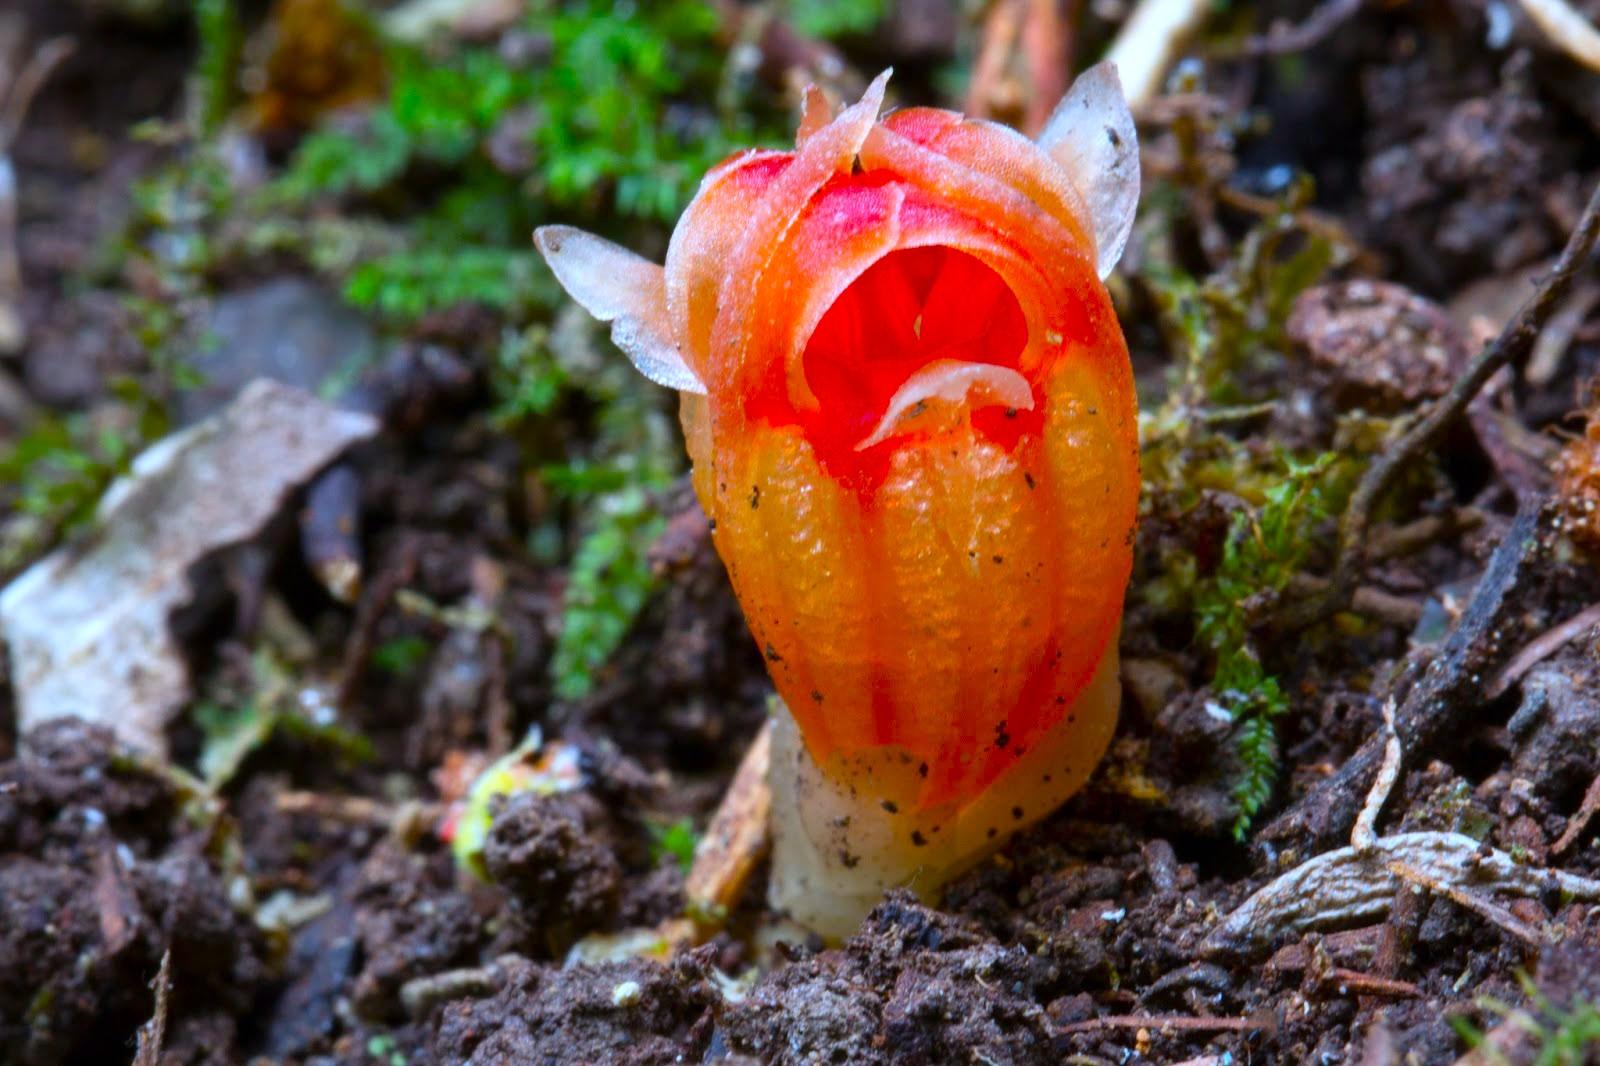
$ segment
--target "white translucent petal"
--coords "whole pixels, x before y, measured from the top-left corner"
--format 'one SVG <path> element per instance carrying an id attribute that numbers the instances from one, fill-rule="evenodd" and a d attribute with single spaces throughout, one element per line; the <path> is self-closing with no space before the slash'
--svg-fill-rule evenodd
<path id="1" fill-rule="evenodd" d="M 682 391 L 704 394 L 707 388 L 685 361 L 674 341 L 666 304 L 663 268 L 612 242 L 570 226 L 544 226 L 535 231 L 535 244 L 559 281 L 572 298 L 599 321 L 612 323 L 611 339 L 641 373 L 653 382 Z"/>
<path id="2" fill-rule="evenodd" d="M 1123 253 L 1132 227 L 1139 194 L 1140 176 L 1136 129 L 1114 64 L 1103 61 L 1080 75 L 1059 104 L 1038 139 L 1039 145 L 1068 173 L 1087 204 L 1096 241 L 1097 265 L 1101 278 L 1107 277 Z"/>
<path id="3" fill-rule="evenodd" d="M 975 390 L 978 395 L 970 407 L 1002 405 L 1021 410 L 1031 410 L 1034 405 L 1032 391 L 1025 377 L 1016 370 L 992 364 L 951 360 L 938 360 L 928 364 L 906 380 L 891 398 L 884 414 L 872 433 L 855 446 L 856 451 L 865 450 L 894 435 L 903 418 L 920 413 L 913 410 L 927 400 L 936 399 L 952 403 L 966 402 Z"/>

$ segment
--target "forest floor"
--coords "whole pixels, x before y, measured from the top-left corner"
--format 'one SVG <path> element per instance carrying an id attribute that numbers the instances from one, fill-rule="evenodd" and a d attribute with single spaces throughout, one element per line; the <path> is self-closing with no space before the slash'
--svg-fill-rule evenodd
<path id="1" fill-rule="evenodd" d="M 1600 271 L 1582 259 L 1525 335 L 1496 340 L 1552 271 L 1600 178 L 1600 80 L 1511 2 L 1213 4 L 1163 93 L 1138 104 L 1146 192 L 1131 249 L 1111 283 L 1139 378 L 1145 491 L 1122 641 L 1124 708 L 1113 749 L 1085 791 L 927 904 L 892 894 L 841 947 L 772 923 L 759 868 L 729 911 L 683 940 L 693 851 L 765 717 L 770 686 L 686 481 L 671 404 L 558 297 L 527 243 L 532 224 L 574 220 L 655 256 L 704 166 L 748 138 L 781 138 L 807 74 L 844 93 L 893 63 L 895 101 L 977 109 L 1023 125 L 1113 38 L 1130 4 L 1026 3 L 643 4 L 460 2 L 418 32 L 416 2 L 353 18 L 327 0 L 266 3 L 21 0 L 1 13 L 0 175 L 0 586 L 59 551 L 98 552 L 128 533 L 92 513 L 103 491 L 155 439 L 215 415 L 253 378 L 276 378 L 345 413 L 340 441 L 242 437 L 239 483 L 163 494 L 120 584 L 100 575 L 88 616 L 132 637 L 143 696 L 113 705 L 33 693 L 22 605 L 1 606 L 0 671 L 0 1064 L 139 1063 L 1313 1063 L 1600 1062 L 1600 430 L 1586 443 L 1584 407 L 1600 411 Z M 446 842 L 473 779 L 516 750 L 538 766 L 493 813 L 475 879 Z M 1462 394 L 1475 355 L 1500 347 L 1512 366 Z M 1396 443 L 1429 411 L 1440 427 L 1416 447 Z"/>

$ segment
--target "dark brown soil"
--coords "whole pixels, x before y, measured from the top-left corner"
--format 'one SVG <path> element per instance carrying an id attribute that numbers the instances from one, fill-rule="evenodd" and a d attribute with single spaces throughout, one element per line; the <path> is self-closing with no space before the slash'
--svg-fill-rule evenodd
<path id="1" fill-rule="evenodd" d="M 70 720 L 17 737 L 7 679 L 0 670 L 0 1065 L 127 1062 L 156 1001 L 151 985 L 169 952 L 172 989 L 159 1063 L 449 1064 L 720 1063 L 1271 1063 L 1452 1064 L 1468 1050 L 1458 1028 L 1493 1029 L 1495 999 L 1548 1022 L 1572 1004 L 1600 1004 L 1600 906 L 1549 893 L 1502 906 L 1519 926 L 1407 888 L 1380 918 L 1279 938 L 1251 955 L 1207 949 L 1218 922 L 1274 876 L 1349 839 L 1321 792 L 1382 728 L 1384 699 L 1425 675 L 1527 497 L 1549 496 L 1547 466 L 1526 482 L 1475 416 L 1454 429 L 1382 528 L 1435 518 L 1435 534 L 1373 561 L 1361 579 L 1388 609 L 1308 634 L 1261 633 L 1293 707 L 1284 724 L 1282 781 L 1249 844 L 1232 839 L 1237 758 L 1190 624 L 1135 596 L 1124 623 L 1125 713 L 1113 754 L 1085 793 L 949 888 L 938 909 L 892 893 L 844 946 L 750 938 L 766 917 L 755 887 L 722 935 L 672 958 L 568 963 L 582 938 L 656 926 L 684 912 L 683 869 L 656 845 L 663 827 L 685 817 L 702 829 L 765 713 L 768 684 L 687 485 L 666 493 L 667 526 L 651 557 L 662 585 L 590 696 L 557 701 L 547 677 L 566 574 L 526 550 L 532 501 L 518 450 L 489 425 L 483 381 L 500 323 L 467 310 L 413 331 L 354 401 L 385 416 L 386 435 L 348 460 L 357 477 L 368 596 L 352 610 L 324 594 L 287 537 L 270 543 L 254 589 L 282 601 L 312 639 L 317 676 L 338 679 L 373 759 L 347 767 L 304 738 L 275 737 L 214 800 Z M 1600 172 L 1600 77 L 1555 54 L 1511 4 L 1451 2 L 1363 5 L 1325 38 L 1281 58 L 1211 49 L 1207 86 L 1226 107 L 1271 121 L 1234 145 L 1237 188 L 1269 193 L 1284 167 L 1318 178 L 1317 210 L 1360 240 L 1371 269 L 1303 300 L 1289 325 L 1296 357 L 1276 389 L 1292 413 L 1265 417 L 1251 447 L 1328 445 L 1338 416 L 1356 406 L 1392 417 L 1444 392 L 1482 341 L 1455 310 L 1488 307 L 1480 287 L 1521 288 L 1563 244 Z M 164 152 L 129 128 L 178 109 L 193 42 L 169 24 L 137 29 L 73 3 L 23 2 L 34 36 L 71 33 L 78 49 L 42 92 L 16 147 L 28 348 L 0 369 L 47 409 L 88 410 L 143 356 L 124 310 L 104 287 L 79 285 L 127 208 L 126 187 Z M 1553 652 L 1492 699 L 1487 686 L 1513 652 L 1600 599 L 1600 565 L 1561 536 L 1559 506 L 1547 505 L 1484 639 L 1470 647 L 1446 726 L 1409 757 L 1381 828 L 1467 832 L 1529 864 L 1600 877 L 1599 821 L 1564 841 L 1600 774 L 1600 657 L 1592 631 Z M 454 760 L 514 740 L 534 725 L 582 751 L 583 788 L 497 802 L 484 859 L 492 885 L 462 875 L 435 829 Z M 1501 388 L 1498 408 L 1551 450 L 1600 368 L 1600 309 L 1590 309 L 1553 378 Z M 1206 488 L 1195 502 L 1153 492 L 1139 535 L 1137 587 L 1179 549 L 1215 566 L 1240 500 Z M 501 638 L 454 630 L 393 606 L 400 587 L 447 606 L 492 592 Z M 196 665 L 221 678 L 248 661 L 249 634 L 222 610 L 191 637 Z M 1151 322 L 1124 314 L 1146 408 L 1158 406 L 1167 349 Z M 373 647 L 404 635 L 424 638 L 431 656 L 413 677 L 364 668 Z M 1283 2 L 1240 21 L 1304 20 L 1313 5 Z M 182 725 L 171 738 L 180 763 L 193 760 L 198 736 Z M 272 902 L 311 905 L 294 921 L 262 920 Z M 1236 238 L 1251 220 L 1220 209 L 1219 226 Z M 1206 235 L 1198 221 L 1183 241 L 1203 261 Z M 901 15 L 891 31 L 934 50 Z M 1168 127 L 1153 125 L 1152 154 L 1171 148 Z M 1513 20 L 1504 43 L 1485 43 L 1497 19 Z M 214 278 L 220 293 L 260 279 Z M 353 815 L 334 800 L 372 801 Z M 1533 1062 L 1527 1041 L 1506 1053 Z"/>

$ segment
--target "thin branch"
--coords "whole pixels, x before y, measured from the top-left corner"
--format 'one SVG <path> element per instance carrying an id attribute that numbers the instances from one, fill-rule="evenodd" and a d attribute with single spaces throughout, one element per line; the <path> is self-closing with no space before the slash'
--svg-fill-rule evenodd
<path id="1" fill-rule="evenodd" d="M 1555 46 L 1592 71 L 1600 72 L 1600 32 L 1565 0 L 1521 0 L 1521 6 Z"/>
<path id="2" fill-rule="evenodd" d="M 1387 869 L 1407 882 L 1448 898 L 1460 906 L 1480 916 L 1516 938 L 1536 947 L 1549 946 L 1553 941 L 1550 935 L 1523 921 L 1506 908 L 1457 884 L 1453 884 L 1404 862 L 1392 861 L 1386 864 Z"/>
<path id="3" fill-rule="evenodd" d="M 1365 803 L 1358 815 L 1351 837 L 1351 845 L 1359 852 L 1370 852 L 1375 846 L 1377 838 L 1376 826 L 1382 809 L 1387 801 L 1397 780 L 1403 761 L 1402 745 L 1396 728 L 1395 705 L 1392 697 L 1382 706 L 1386 740 L 1382 763 Z"/>
<path id="4" fill-rule="evenodd" d="M 1578 812 L 1571 818 L 1560 836 L 1552 846 L 1552 852 L 1557 855 L 1565 853 L 1583 834 L 1596 812 L 1600 810 L 1600 775 L 1597 775 L 1588 788 L 1580 804 Z"/>
<path id="5" fill-rule="evenodd" d="M 74 40 L 59 36 L 42 44 L 9 86 L 0 86 L 0 99 L 4 100 L 0 108 L 0 153 L 8 152 L 15 138 L 19 134 L 28 111 L 38 91 L 58 65 L 72 53 L 75 47 Z"/>
<path id="6" fill-rule="evenodd" d="M 1261 1019 L 1250 1017 L 1239 1018 L 1235 1017 L 1203 1018 L 1184 1015 L 1115 1015 L 1089 1019 L 1057 1027 L 1054 1032 L 1066 1035 L 1095 1032 L 1110 1029 L 1149 1029 L 1160 1032 L 1184 1031 L 1199 1032 L 1234 1031 L 1245 1032 L 1265 1027 Z"/>
<path id="7" fill-rule="evenodd" d="M 1524 559 L 1534 548 L 1541 507 L 1536 500 L 1523 505 L 1491 556 L 1462 616 L 1441 645 L 1413 652 L 1408 673 L 1417 678 L 1401 700 L 1395 719 L 1406 759 L 1415 759 L 1467 713 L 1483 704 L 1481 677 L 1490 674 L 1497 663 L 1494 641 L 1484 639 L 1502 623 L 1506 597 L 1518 578 Z M 1331 776 L 1324 779 L 1256 834 L 1257 845 L 1269 851 L 1276 846 L 1329 845 L 1348 834 L 1358 816 L 1364 797 L 1383 761 L 1387 737 L 1373 736 Z"/>
<path id="8" fill-rule="evenodd" d="M 1419 998 L 1423 993 L 1415 983 L 1334 967 L 1323 974 L 1319 983 L 1323 988 L 1337 990 L 1340 994 L 1391 998 Z"/>
<path id="9" fill-rule="evenodd" d="M 1446 394 L 1437 400 L 1407 432 L 1382 452 L 1364 474 L 1341 519 L 1338 556 L 1327 592 L 1284 611 L 1279 625 L 1293 632 L 1324 620 L 1348 606 L 1359 573 L 1365 563 L 1372 512 L 1397 476 L 1461 414 L 1497 370 L 1525 356 L 1550 318 L 1562 304 L 1600 237 L 1600 184 L 1597 184 L 1579 221 L 1552 272 L 1495 339 L 1479 355 Z"/>
<path id="10" fill-rule="evenodd" d="M 169 1011 L 169 999 L 172 988 L 171 966 L 172 952 L 170 946 L 163 953 L 158 974 L 152 984 L 155 995 L 153 1015 L 137 1032 L 137 1047 L 132 1066 L 157 1066 L 161 1060 Z"/>
<path id="11" fill-rule="evenodd" d="M 1533 667 L 1585 632 L 1600 625 L 1600 602 L 1547 630 L 1524 646 L 1491 681 L 1485 693 L 1486 699 L 1493 700 L 1502 695 Z"/>
<path id="12" fill-rule="evenodd" d="M 1283 55 L 1308 50 L 1322 41 L 1362 9 L 1362 0 L 1327 0 L 1299 25 L 1275 24 L 1263 35 L 1254 36 L 1246 42 L 1244 52 L 1251 56 Z"/>

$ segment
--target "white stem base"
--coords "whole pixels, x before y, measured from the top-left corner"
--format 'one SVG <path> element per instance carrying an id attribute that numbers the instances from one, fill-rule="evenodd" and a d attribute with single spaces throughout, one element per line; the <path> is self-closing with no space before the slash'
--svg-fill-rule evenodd
<path id="1" fill-rule="evenodd" d="M 917 812 L 884 797 L 906 795 L 905 768 L 910 762 L 900 748 L 885 749 L 852 761 L 857 769 L 848 782 L 826 775 L 809 754 L 787 709 L 780 704 L 774 725 L 771 770 L 774 836 L 768 905 L 834 942 L 851 935 L 888 888 L 906 887 L 932 902 L 946 883 L 994 852 L 1009 836 L 1047 815 L 1081 787 L 1101 757 L 1113 733 L 1120 694 L 1116 641 L 1114 637 L 1088 685 L 1056 729 L 1042 738 L 983 794 L 958 810 L 948 806 Z"/>

